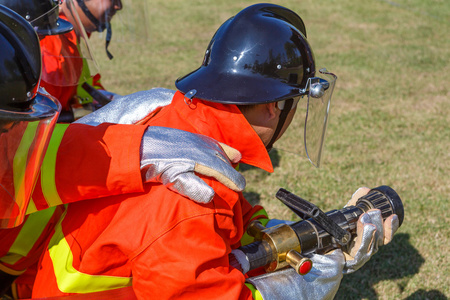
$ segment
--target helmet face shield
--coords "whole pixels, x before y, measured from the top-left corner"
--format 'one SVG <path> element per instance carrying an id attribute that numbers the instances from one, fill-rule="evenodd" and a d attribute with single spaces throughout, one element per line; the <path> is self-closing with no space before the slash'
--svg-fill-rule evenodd
<path id="1" fill-rule="evenodd" d="M 43 67 L 41 79 L 46 83 L 56 86 L 76 86 L 79 82 L 83 82 L 89 80 L 94 75 L 98 73 L 98 65 L 91 50 L 89 39 L 79 16 L 73 0 L 65 0 L 63 5 L 66 18 L 73 24 L 74 30 L 63 34 L 47 36 L 41 36 L 41 49 L 42 53 Z"/>
<path id="2" fill-rule="evenodd" d="M 99 26 L 91 38 L 95 37 L 103 41 L 110 39 L 112 48 L 119 43 L 123 43 L 127 44 L 132 43 L 143 43 L 150 40 L 149 31 L 150 33 L 150 19 L 152 3 L 148 0 L 135 1 L 131 0 L 112 0 L 110 1 L 99 1 L 94 5 L 97 7 L 93 7 L 93 1 L 85 1 L 87 8 L 95 15 L 99 22 Z M 112 30 L 112 36 L 108 38 L 108 29 Z"/>
<path id="3" fill-rule="evenodd" d="M 22 112 L 15 112 L 7 110 L 0 110 L 0 154 L 2 158 L 0 165 L 0 228 L 11 228 L 20 225 L 25 215 L 40 169 L 43 157 L 45 153 L 55 124 L 59 114 L 60 108 L 58 101 L 41 89 L 37 94 L 33 103 L 28 111 Z"/>
<path id="4" fill-rule="evenodd" d="M 296 115 L 290 125 L 286 132 L 275 144 L 275 148 L 288 152 L 299 154 L 309 159 L 314 166 L 319 167 L 323 148 L 330 109 L 332 95 L 337 77 L 333 74 L 328 72 L 324 69 L 321 69 L 318 74 L 314 77 L 309 78 L 305 90 L 305 95 L 301 97 L 297 107 Z"/>

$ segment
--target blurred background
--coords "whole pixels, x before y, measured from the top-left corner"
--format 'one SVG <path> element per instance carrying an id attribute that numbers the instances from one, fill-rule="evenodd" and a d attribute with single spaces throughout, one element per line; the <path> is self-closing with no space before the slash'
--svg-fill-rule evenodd
<path id="1" fill-rule="evenodd" d="M 325 211 L 342 208 L 357 188 L 362 186 L 373 187 L 388 184 L 400 194 L 405 207 L 405 220 L 391 243 L 381 248 L 377 255 L 362 269 L 344 278 L 336 299 L 447 299 L 450 295 L 450 265 L 447 253 L 450 249 L 449 208 L 450 182 L 450 101 L 449 92 L 450 70 L 450 2 L 443 0 L 369 0 L 287 1 L 266 1 L 285 6 L 297 12 L 305 22 L 309 42 L 314 51 L 318 67 L 325 67 L 338 76 L 334 94 L 321 168 L 317 169 L 306 160 L 280 151 L 271 152 L 275 172 L 270 174 L 246 165 L 240 167 L 248 182 L 245 194 L 250 202 L 262 204 L 272 217 L 295 220 L 295 215 L 275 198 L 275 193 L 282 187 L 316 204 Z M 104 48 L 104 36 L 96 34 L 90 38 L 98 65 L 106 89 L 123 95 L 156 87 L 175 89 L 174 83 L 177 78 L 199 67 L 208 43 L 218 27 L 227 19 L 242 9 L 257 2 L 230 0 L 165 0 L 124 0 L 123 12 L 119 12 L 113 20 L 113 36 L 109 49 L 114 56 L 113 61 L 107 58 Z M 122 38 L 121 29 L 129 16 L 142 20 L 140 27 L 134 29 L 135 37 Z"/>

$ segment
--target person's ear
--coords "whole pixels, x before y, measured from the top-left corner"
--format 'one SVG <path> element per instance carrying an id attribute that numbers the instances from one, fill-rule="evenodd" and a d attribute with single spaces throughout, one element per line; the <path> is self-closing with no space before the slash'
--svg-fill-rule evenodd
<path id="1" fill-rule="evenodd" d="M 273 102 L 265 104 L 266 108 L 266 111 L 268 120 L 272 120 L 278 117 L 280 113 L 280 111 L 277 106 L 277 102 Z"/>

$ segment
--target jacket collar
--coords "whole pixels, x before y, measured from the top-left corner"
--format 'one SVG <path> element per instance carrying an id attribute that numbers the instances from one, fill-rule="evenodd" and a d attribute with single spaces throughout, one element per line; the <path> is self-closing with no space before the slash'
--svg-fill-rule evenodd
<path id="1" fill-rule="evenodd" d="M 273 172 L 273 168 L 271 160 L 263 143 L 236 105 L 219 103 L 204 101 L 194 98 L 189 102 L 181 92 L 177 91 L 173 98 L 172 105 L 184 119 L 194 127 L 196 132 L 213 138 L 240 151 L 242 155 L 241 162 L 257 167 L 269 172 Z"/>

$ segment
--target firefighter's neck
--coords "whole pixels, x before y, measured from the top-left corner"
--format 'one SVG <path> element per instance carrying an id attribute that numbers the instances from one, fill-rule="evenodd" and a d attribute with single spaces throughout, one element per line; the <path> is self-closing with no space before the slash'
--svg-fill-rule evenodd
<path id="1" fill-rule="evenodd" d="M 245 117 L 249 123 L 258 135 L 266 147 L 268 145 L 276 129 L 281 111 L 277 107 L 275 102 L 272 103 L 269 103 L 256 105 L 249 109 L 242 112 Z"/>

